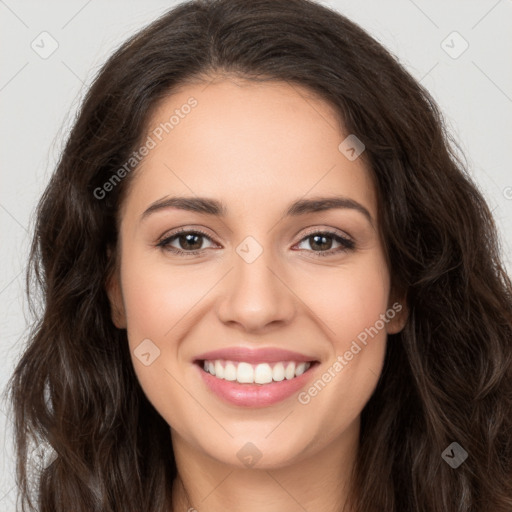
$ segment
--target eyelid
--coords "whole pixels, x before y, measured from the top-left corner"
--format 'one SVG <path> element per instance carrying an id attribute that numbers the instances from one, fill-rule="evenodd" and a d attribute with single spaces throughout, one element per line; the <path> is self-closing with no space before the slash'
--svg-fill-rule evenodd
<path id="1" fill-rule="evenodd" d="M 160 240 L 170 237 L 183 232 L 197 232 L 209 237 L 210 238 L 214 238 L 214 235 L 207 232 L 206 228 L 193 226 L 189 225 L 181 226 L 167 230 L 161 235 L 157 238 Z"/>
<path id="2" fill-rule="evenodd" d="M 300 237 L 299 241 L 311 234 L 320 233 L 331 232 L 336 234 L 341 237 L 351 241 L 355 242 L 354 238 L 350 234 L 345 231 L 341 230 L 338 228 L 330 227 L 326 226 L 322 227 L 316 226 L 310 227 L 310 229 L 306 227 L 307 231 L 302 233 Z"/>

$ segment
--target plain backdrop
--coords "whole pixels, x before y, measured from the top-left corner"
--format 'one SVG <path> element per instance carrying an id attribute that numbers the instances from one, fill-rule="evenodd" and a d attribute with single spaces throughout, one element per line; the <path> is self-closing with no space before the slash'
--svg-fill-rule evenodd
<path id="1" fill-rule="evenodd" d="M 92 79 L 106 59 L 124 40 L 178 2 L 155 0 L 138 1 L 90 0 L 46 1 L 0 0 L 0 39 L 2 62 L 0 69 L 1 134 L 0 215 L 1 244 L 0 249 L 0 386 L 2 391 L 23 348 L 30 318 L 24 293 L 24 277 L 28 249 L 32 234 L 34 208 L 54 168 L 79 104 Z M 322 2 L 346 15 L 368 31 L 395 55 L 414 77 L 427 87 L 443 111 L 449 129 L 462 148 L 471 172 L 491 207 L 500 230 L 503 256 L 508 269 L 512 274 L 512 175 L 510 171 L 512 134 L 512 0 L 358 0 L 333 0 Z M 16 508 L 15 470 L 11 418 L 7 403 L 1 402 L 0 408 L 0 512 L 14 512 Z"/>

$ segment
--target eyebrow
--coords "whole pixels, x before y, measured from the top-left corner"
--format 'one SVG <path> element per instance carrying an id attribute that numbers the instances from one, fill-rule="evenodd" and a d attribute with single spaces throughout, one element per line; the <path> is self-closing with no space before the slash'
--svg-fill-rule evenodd
<path id="1" fill-rule="evenodd" d="M 161 198 L 153 203 L 145 210 L 141 216 L 141 222 L 151 214 L 165 209 L 172 208 L 225 218 L 227 216 L 228 210 L 225 204 L 215 199 L 203 197 L 179 197 L 178 196 Z M 309 199 L 300 199 L 292 202 L 284 212 L 284 216 L 292 217 L 334 209 L 349 209 L 357 211 L 364 215 L 373 227 L 373 219 L 369 211 L 360 203 L 352 199 L 341 196 L 331 196 L 329 197 L 316 197 Z"/>

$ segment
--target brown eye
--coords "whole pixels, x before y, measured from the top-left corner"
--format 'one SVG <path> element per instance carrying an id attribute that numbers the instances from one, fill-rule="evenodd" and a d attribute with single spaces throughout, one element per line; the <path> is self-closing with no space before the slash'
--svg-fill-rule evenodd
<path id="1" fill-rule="evenodd" d="M 319 256 L 326 256 L 354 249 L 355 245 L 353 241 L 347 238 L 343 237 L 336 233 L 328 231 L 309 233 L 307 236 L 302 239 L 300 243 L 307 241 L 312 251 L 316 253 Z M 333 249 L 332 248 L 333 243 L 338 243 L 340 247 Z"/>
<path id="2" fill-rule="evenodd" d="M 162 239 L 157 245 L 167 251 L 182 255 L 195 255 L 200 254 L 204 249 L 203 247 L 204 239 L 212 240 L 209 236 L 202 232 L 193 230 L 181 230 Z M 175 242 L 178 242 L 178 247 L 171 245 Z"/>

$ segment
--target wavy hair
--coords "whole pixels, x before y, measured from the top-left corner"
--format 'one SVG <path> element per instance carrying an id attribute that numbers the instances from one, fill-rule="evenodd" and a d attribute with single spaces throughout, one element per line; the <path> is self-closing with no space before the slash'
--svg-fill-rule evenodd
<path id="1" fill-rule="evenodd" d="M 384 366 L 376 390 L 362 411 L 360 440 L 351 497 L 355 512 L 510 512 L 512 508 L 512 284 L 501 262 L 499 238 L 490 210 L 457 152 L 436 102 L 386 49 L 356 24 L 334 10 L 308 0 L 194 0 L 177 5 L 120 46 L 99 71 L 87 93 L 56 168 L 39 203 L 27 277 L 27 292 L 36 318 L 8 386 L 15 427 L 18 487 L 23 509 L 44 512 L 163 512 L 171 509 L 171 483 L 177 473 L 168 426 L 144 395 L 133 369 L 125 331 L 113 326 L 105 284 L 115 268 L 118 215 L 127 187 L 136 171 L 130 173 L 101 200 L 95 193 L 128 160 L 146 132 L 149 116 L 163 98 L 188 84 L 219 75 L 241 77 L 252 81 L 275 80 L 308 88 L 335 108 L 342 126 L 365 144 L 364 159 L 375 183 L 381 228 L 393 286 L 405 291 L 409 316 L 403 331 L 388 337 Z M 467 460 L 455 470 L 442 459 L 442 452 L 455 441 L 469 454 Z M 32 444 L 49 447 L 54 458 L 36 467 L 31 456 Z M 37 312 L 32 300 L 39 292 L 42 306 Z"/>

